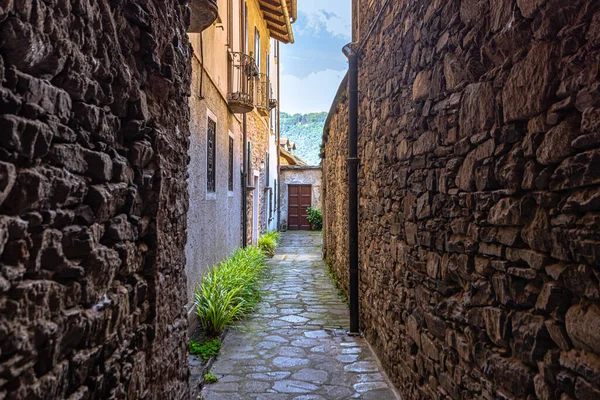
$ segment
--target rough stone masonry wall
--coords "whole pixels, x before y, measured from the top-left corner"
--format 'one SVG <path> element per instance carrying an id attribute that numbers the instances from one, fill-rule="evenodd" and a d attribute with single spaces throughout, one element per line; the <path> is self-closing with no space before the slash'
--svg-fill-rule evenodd
<path id="1" fill-rule="evenodd" d="M 360 245 L 362 326 L 394 381 L 406 398 L 489 398 L 600 399 L 600 159 L 600 2 L 593 0 L 414 0 L 391 2 L 367 44 L 360 61 Z M 329 211 L 338 198 L 331 195 L 331 181 L 344 179 L 330 171 L 346 157 L 330 149 L 343 143 L 344 127 L 329 132 L 326 151 L 328 229 L 341 233 Z M 382 2 L 362 1 L 361 37 L 365 35 Z"/>
<path id="2" fill-rule="evenodd" d="M 339 288 L 349 295 L 348 227 L 348 166 L 347 162 L 348 154 L 348 112 L 347 89 L 347 75 L 342 81 L 328 115 L 324 128 L 322 154 L 322 189 L 323 237 L 323 254 L 327 265 L 332 271 L 338 281 Z"/>
<path id="3" fill-rule="evenodd" d="M 0 8 L 0 399 L 86 399 L 90 398 L 187 399 L 186 321 L 181 308 L 185 303 L 184 253 L 187 203 L 186 176 L 188 137 L 188 100 L 190 81 L 190 49 L 185 31 L 186 3 L 175 0 L 2 0 Z"/>

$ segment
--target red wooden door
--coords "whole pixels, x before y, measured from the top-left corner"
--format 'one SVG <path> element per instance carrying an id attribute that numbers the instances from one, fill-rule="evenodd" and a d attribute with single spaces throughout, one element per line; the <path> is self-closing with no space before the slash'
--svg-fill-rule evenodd
<path id="1" fill-rule="evenodd" d="M 288 185 L 288 230 L 310 230 L 311 228 L 308 218 L 308 209 L 311 205 L 312 195 L 312 185 Z"/>

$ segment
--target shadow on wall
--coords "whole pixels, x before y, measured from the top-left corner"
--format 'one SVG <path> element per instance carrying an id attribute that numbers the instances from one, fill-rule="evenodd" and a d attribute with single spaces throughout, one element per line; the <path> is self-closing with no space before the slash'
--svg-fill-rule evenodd
<path id="1" fill-rule="evenodd" d="M 0 275 L 0 338 L 2 374 L 0 398 L 158 398 L 188 398 L 186 324 L 182 309 L 185 299 L 184 253 L 187 204 L 186 174 L 188 135 L 187 105 L 190 83 L 190 52 L 184 24 L 186 6 L 175 0 L 145 0 L 144 5 L 104 0 L 80 2 L 4 1 L 0 9 L 0 110 L 0 249 L 2 268 Z"/>
<path id="2" fill-rule="evenodd" d="M 597 133 L 600 119 L 597 61 L 600 56 L 600 3 L 591 0 L 505 1 L 454 0 L 443 2 L 430 0 L 422 2 L 391 2 L 377 23 L 360 59 L 360 195 L 361 325 L 394 382 L 406 398 L 436 397 L 519 398 L 535 395 L 540 398 L 600 398 L 600 306 L 598 213 L 600 146 Z M 337 103 L 325 131 L 325 251 L 340 282 L 347 285 L 346 189 L 347 105 L 345 100 Z M 380 9 L 361 0 L 361 22 L 369 27 Z"/>

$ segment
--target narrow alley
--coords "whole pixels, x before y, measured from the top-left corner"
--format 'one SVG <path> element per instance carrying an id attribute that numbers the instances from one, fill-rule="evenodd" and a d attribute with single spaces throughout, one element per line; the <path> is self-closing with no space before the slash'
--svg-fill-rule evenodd
<path id="1" fill-rule="evenodd" d="M 218 383 L 205 386 L 202 397 L 206 400 L 267 399 L 339 399 L 352 398 L 386 400 L 396 397 L 365 340 L 359 337 L 351 337 L 346 334 L 348 319 L 348 309 L 338 295 L 321 258 L 321 235 L 317 232 L 289 232 L 283 235 L 282 243 L 275 256 L 270 262 L 270 274 L 264 289 L 263 300 L 255 314 L 240 327 L 231 330 L 224 342 L 222 352 L 211 370 L 219 379 Z"/>

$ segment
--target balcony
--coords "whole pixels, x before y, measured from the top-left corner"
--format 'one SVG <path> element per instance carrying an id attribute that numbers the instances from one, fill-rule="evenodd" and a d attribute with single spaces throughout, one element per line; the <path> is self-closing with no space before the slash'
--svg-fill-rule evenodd
<path id="1" fill-rule="evenodd" d="M 189 5 L 191 12 L 190 24 L 188 30 L 189 33 L 200 33 L 211 25 L 218 17 L 218 8 L 216 0 L 191 0 Z"/>
<path id="2" fill-rule="evenodd" d="M 231 52 L 230 80 L 230 89 L 227 98 L 229 106 L 232 112 L 242 114 L 250 112 L 254 109 L 254 87 L 256 78 L 259 74 L 253 57 L 240 52 Z"/>
<path id="3" fill-rule="evenodd" d="M 277 100 L 273 99 L 273 93 L 269 78 L 266 74 L 260 74 L 258 79 L 257 98 L 257 107 L 259 111 L 265 115 L 267 115 L 271 110 L 277 106 Z"/>

